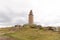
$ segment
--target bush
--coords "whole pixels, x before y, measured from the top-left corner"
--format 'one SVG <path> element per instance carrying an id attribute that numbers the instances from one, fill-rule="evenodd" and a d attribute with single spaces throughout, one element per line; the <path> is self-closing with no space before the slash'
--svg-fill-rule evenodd
<path id="1" fill-rule="evenodd" d="M 37 25 L 37 28 L 42 29 L 44 28 L 40 25 Z"/>
<path id="2" fill-rule="evenodd" d="M 29 26 L 29 24 L 24 24 L 23 27 L 25 27 Z"/>
<path id="3" fill-rule="evenodd" d="M 37 25 L 35 24 L 33 24 L 28 26 L 31 28 L 36 28 Z"/>
<path id="4" fill-rule="evenodd" d="M 56 27 L 50 27 L 49 25 L 48 30 L 55 31 L 56 31 Z"/>

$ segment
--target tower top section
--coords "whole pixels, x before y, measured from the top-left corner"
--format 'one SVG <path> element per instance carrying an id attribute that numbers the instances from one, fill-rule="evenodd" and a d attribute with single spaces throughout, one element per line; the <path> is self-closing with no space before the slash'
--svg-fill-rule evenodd
<path id="1" fill-rule="evenodd" d="M 33 15 L 33 13 L 31 9 L 29 15 Z"/>

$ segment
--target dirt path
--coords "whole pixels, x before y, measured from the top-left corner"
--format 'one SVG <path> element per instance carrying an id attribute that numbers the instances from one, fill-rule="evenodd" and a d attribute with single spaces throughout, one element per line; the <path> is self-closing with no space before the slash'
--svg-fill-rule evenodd
<path id="1" fill-rule="evenodd" d="M 5 36 L 1 37 L 0 36 L 0 40 L 15 40 L 15 39 Z"/>
<path id="2" fill-rule="evenodd" d="M 5 32 L 0 32 L 0 35 L 2 35 L 10 33 L 15 33 L 13 32 L 9 32 L 3 33 Z"/>
<path id="3" fill-rule="evenodd" d="M 12 38 L 5 36 L 0 36 L 0 40 L 14 40 L 16 39 Z M 10 33 L 15 33 L 13 32 L 8 32 L 6 33 L 0 33 L 0 35 L 2 35 Z"/>

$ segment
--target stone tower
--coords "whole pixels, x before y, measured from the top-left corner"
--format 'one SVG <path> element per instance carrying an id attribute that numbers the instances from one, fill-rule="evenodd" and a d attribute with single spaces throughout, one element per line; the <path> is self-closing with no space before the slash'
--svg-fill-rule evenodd
<path id="1" fill-rule="evenodd" d="M 33 14 L 32 10 L 30 10 L 29 15 L 29 23 L 30 25 L 33 24 Z"/>

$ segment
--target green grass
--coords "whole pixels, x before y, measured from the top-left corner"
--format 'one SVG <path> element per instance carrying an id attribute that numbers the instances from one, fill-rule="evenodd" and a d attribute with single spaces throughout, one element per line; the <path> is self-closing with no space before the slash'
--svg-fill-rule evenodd
<path id="1" fill-rule="evenodd" d="M 60 34 L 56 32 L 50 31 L 46 31 L 37 29 L 27 28 L 22 28 L 24 29 L 14 32 L 15 33 L 4 34 L 4 36 L 8 36 L 16 39 L 17 40 L 60 40 Z"/>

